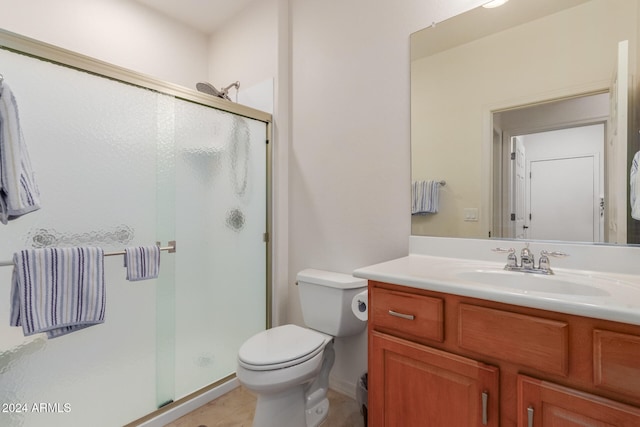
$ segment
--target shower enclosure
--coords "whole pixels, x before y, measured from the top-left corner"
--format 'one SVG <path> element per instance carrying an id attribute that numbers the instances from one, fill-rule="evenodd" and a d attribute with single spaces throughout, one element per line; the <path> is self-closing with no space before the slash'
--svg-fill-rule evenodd
<path id="1" fill-rule="evenodd" d="M 165 83 L 6 32 L 0 32 L 0 72 L 16 96 L 23 132 L 40 190 L 42 209 L 0 227 L 0 261 L 11 260 L 13 253 L 26 248 L 78 246 L 99 246 L 110 252 L 129 247 L 176 241 L 176 253 L 162 252 L 159 278 L 147 281 L 127 282 L 121 256 L 105 257 L 106 310 L 105 323 L 48 341 L 44 335 L 23 336 L 21 328 L 9 327 L 11 266 L 0 268 L 0 426 L 115 426 L 129 423 L 165 405 L 229 378 L 235 371 L 237 349 L 246 338 L 268 327 L 269 261 L 270 115 Z"/>

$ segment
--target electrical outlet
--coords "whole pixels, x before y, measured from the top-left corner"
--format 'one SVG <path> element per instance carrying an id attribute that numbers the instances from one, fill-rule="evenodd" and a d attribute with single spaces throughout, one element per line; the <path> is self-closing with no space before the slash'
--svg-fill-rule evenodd
<path id="1" fill-rule="evenodd" d="M 478 221 L 479 212 L 479 208 L 464 208 L 463 211 L 464 221 L 472 221 L 470 222 Z"/>

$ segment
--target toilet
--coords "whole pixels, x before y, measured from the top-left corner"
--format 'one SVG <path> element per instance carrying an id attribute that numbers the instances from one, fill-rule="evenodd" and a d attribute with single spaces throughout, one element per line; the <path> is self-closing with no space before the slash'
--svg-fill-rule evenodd
<path id="1" fill-rule="evenodd" d="M 359 320 L 352 311 L 351 305 L 354 297 L 366 289 L 367 281 L 344 274 L 312 269 L 307 269 L 297 273 L 297 281 L 304 322 L 307 328 L 289 324 L 268 329 L 249 338 L 240 348 L 238 354 L 237 378 L 242 385 L 258 396 L 252 427 L 315 427 L 320 425 L 328 416 L 329 404 L 327 397 L 329 376 L 335 357 L 333 346 L 334 338 L 358 334 L 366 328 L 366 321 Z"/>

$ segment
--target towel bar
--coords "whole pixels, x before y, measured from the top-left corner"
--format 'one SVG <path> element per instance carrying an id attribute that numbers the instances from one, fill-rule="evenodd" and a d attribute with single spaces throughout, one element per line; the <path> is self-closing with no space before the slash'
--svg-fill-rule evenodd
<path id="1" fill-rule="evenodd" d="M 169 253 L 176 253 L 176 241 L 169 241 L 168 246 L 164 247 L 160 247 L 160 251 L 166 251 Z M 125 251 L 124 250 L 120 251 L 103 253 L 105 257 L 108 256 L 125 255 Z M 0 266 L 14 266 L 12 259 L 8 261 L 0 261 Z M 158 246 L 159 246 L 159 242 L 156 242 Z"/>

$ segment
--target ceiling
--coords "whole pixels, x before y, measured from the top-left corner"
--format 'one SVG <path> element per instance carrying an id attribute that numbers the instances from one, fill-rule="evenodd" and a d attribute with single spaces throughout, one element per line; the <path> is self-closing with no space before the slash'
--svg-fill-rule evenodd
<path id="1" fill-rule="evenodd" d="M 209 34 L 251 3 L 257 0 L 182 0 L 178 1 L 174 0 L 134 0 L 140 3 L 204 33 Z"/>

